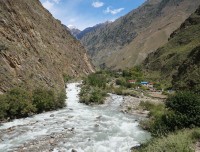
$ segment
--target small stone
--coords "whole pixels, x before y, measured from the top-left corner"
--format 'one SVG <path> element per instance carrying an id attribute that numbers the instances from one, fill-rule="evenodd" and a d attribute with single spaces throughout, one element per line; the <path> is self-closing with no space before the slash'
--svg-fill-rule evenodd
<path id="1" fill-rule="evenodd" d="M 52 114 L 51 113 L 50 117 L 54 117 L 56 115 Z"/>
<path id="2" fill-rule="evenodd" d="M 73 126 L 70 130 L 70 131 L 74 131 L 75 128 Z"/>
<path id="3" fill-rule="evenodd" d="M 95 124 L 95 127 L 99 127 L 99 124 Z"/>
<path id="4" fill-rule="evenodd" d="M 50 139 L 49 142 L 51 145 L 54 143 L 54 139 Z"/>
<path id="5" fill-rule="evenodd" d="M 98 116 L 98 117 L 95 118 L 97 119 L 101 119 L 102 116 Z"/>
<path id="6" fill-rule="evenodd" d="M 72 148 L 71 152 L 77 152 L 77 150 L 73 149 Z"/>
<path id="7" fill-rule="evenodd" d="M 68 129 L 68 127 L 66 126 L 64 126 L 64 129 Z"/>

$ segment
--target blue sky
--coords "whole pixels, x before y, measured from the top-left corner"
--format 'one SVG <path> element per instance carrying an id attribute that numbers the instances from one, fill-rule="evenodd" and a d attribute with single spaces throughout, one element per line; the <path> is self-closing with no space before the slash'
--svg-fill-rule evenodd
<path id="1" fill-rule="evenodd" d="M 122 16 L 141 5 L 141 4 L 145 2 L 145 0 L 40 0 L 44 7 L 50 11 L 52 13 L 55 18 L 61 20 L 62 23 L 68 26 L 74 26 L 81 30 L 85 29 L 86 27 L 90 27 L 102 22 L 109 21 L 113 21 L 121 16 Z"/>

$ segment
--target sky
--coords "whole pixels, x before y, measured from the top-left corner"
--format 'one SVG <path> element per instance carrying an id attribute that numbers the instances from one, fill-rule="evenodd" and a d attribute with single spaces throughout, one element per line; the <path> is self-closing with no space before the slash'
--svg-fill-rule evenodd
<path id="1" fill-rule="evenodd" d="M 146 1 L 144 0 L 40 0 L 43 6 L 50 11 L 50 12 L 55 18 L 60 20 L 63 24 L 69 27 L 73 27 L 73 26 L 81 30 L 85 29 L 85 28 L 94 26 L 94 25 L 108 21 L 113 21 L 122 16 L 126 14 L 132 10 L 138 7 L 143 3 Z"/>

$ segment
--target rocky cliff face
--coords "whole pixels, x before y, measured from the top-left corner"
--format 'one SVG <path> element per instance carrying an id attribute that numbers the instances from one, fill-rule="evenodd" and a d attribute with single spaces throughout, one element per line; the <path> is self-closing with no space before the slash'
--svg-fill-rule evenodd
<path id="1" fill-rule="evenodd" d="M 154 51 L 158 48 L 167 43 L 169 37 L 171 33 L 179 27 L 189 15 L 195 11 L 200 3 L 200 0 L 147 0 L 142 6 L 103 28 L 98 29 L 84 36 L 81 40 L 86 47 L 93 60 L 94 64 L 98 66 L 107 67 L 113 69 L 122 69 L 127 67 L 131 67 L 142 62 L 150 52 Z"/>
<path id="2" fill-rule="evenodd" d="M 93 67 L 90 62 L 82 45 L 74 38 L 71 35 L 61 23 L 61 22 L 53 18 L 51 14 L 45 9 L 44 9 L 39 0 L 1 0 L 0 3 L 0 85 L 0 93 L 3 93 L 13 87 L 22 86 L 28 89 L 32 89 L 38 87 L 44 87 L 60 92 L 64 87 L 63 75 L 80 76 L 93 72 Z"/>

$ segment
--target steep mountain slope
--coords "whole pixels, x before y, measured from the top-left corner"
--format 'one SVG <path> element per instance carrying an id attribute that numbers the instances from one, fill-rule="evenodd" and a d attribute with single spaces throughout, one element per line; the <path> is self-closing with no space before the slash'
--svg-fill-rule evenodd
<path id="1" fill-rule="evenodd" d="M 200 3 L 200 0 L 147 0 L 142 6 L 126 15 L 120 18 L 111 24 L 105 27 L 92 32 L 82 38 L 81 41 L 87 49 L 92 58 L 95 65 L 105 66 L 114 69 L 129 67 L 142 62 L 146 58 L 147 54 L 155 50 L 161 46 L 166 43 L 171 33 L 180 26 L 183 21 L 192 13 L 194 12 Z"/>
<path id="2" fill-rule="evenodd" d="M 89 33 L 92 32 L 96 31 L 97 29 L 105 27 L 107 24 L 112 23 L 108 21 L 107 22 L 98 24 L 92 27 L 89 27 L 85 29 L 77 34 L 76 33 L 76 37 L 80 40 L 81 39 Z"/>
<path id="3" fill-rule="evenodd" d="M 42 87 L 54 90 L 54 91 L 59 92 L 64 89 L 64 84 L 63 75 L 78 76 L 85 75 L 93 71 L 93 67 L 90 62 L 83 47 L 76 39 L 72 37 L 69 31 L 62 25 L 60 21 L 54 19 L 50 13 L 45 9 L 44 9 L 39 0 L 1 0 L 0 3 L 0 85 L 0 93 L 3 93 L 13 87 L 22 86 L 28 89 L 33 89 L 37 87 Z"/>
<path id="4" fill-rule="evenodd" d="M 169 84 L 171 81 L 175 88 L 183 89 L 187 88 L 188 89 L 194 89 L 200 92 L 200 78 L 199 80 L 200 74 L 200 32 L 200 6 L 196 12 L 189 17 L 181 26 L 179 29 L 172 33 L 169 42 L 154 52 L 153 52 L 144 60 L 144 65 L 150 77 L 153 77 L 161 80 L 162 81 L 168 81 Z"/>
<path id="5" fill-rule="evenodd" d="M 70 31 L 73 36 L 77 38 L 77 36 L 81 31 L 79 29 L 75 28 L 69 28 Z"/>

